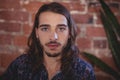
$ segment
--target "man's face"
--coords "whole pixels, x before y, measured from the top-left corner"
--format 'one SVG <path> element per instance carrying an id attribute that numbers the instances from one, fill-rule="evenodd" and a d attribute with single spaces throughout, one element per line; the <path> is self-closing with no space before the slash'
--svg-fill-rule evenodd
<path id="1" fill-rule="evenodd" d="M 66 17 L 60 14 L 55 13 L 51 12 L 44 12 L 40 14 L 39 19 L 39 25 L 37 29 L 36 27 L 36 35 L 40 42 L 40 43 L 43 47 L 44 56 L 45 55 L 46 55 L 50 57 L 55 57 L 60 55 L 63 49 L 66 45 L 69 37 L 69 31 L 67 23 L 67 21 Z"/>

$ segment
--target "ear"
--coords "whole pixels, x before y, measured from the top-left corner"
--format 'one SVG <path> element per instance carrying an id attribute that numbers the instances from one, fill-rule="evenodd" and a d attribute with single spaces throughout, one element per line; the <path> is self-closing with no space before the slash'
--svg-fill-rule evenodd
<path id="1" fill-rule="evenodd" d="M 40 37 L 38 35 L 38 30 L 39 29 L 35 28 L 36 38 Z"/>

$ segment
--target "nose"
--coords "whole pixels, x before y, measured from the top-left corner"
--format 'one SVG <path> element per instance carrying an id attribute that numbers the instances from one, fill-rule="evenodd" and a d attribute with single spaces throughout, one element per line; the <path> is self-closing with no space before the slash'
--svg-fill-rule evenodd
<path id="1" fill-rule="evenodd" d="M 52 40 L 53 41 L 58 39 L 58 34 L 56 32 L 52 32 L 54 33 L 51 33 L 50 40 Z"/>

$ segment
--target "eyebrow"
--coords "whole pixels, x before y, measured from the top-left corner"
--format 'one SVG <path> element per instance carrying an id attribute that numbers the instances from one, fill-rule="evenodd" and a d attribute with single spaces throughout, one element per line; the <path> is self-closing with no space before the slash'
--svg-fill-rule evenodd
<path id="1" fill-rule="evenodd" d="M 48 24 L 43 24 L 39 25 L 39 27 L 50 27 L 50 25 Z"/>
<path id="2" fill-rule="evenodd" d="M 43 24 L 39 25 L 39 27 L 50 27 L 50 25 L 48 24 Z M 67 25 L 63 24 L 58 24 L 57 27 L 62 27 L 60 26 L 69 27 Z"/>
<path id="3" fill-rule="evenodd" d="M 69 27 L 67 25 L 63 24 L 59 24 L 56 26 L 61 27 L 59 26 Z"/>

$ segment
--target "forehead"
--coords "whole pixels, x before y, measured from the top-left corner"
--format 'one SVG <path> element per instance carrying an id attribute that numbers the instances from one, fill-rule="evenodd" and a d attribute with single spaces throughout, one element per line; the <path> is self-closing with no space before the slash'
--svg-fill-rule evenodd
<path id="1" fill-rule="evenodd" d="M 39 23 L 42 24 L 54 24 L 52 25 L 57 24 L 66 24 L 67 26 L 67 20 L 65 16 L 61 14 L 56 13 L 48 11 L 46 12 L 44 12 L 40 14 L 39 19 Z"/>

